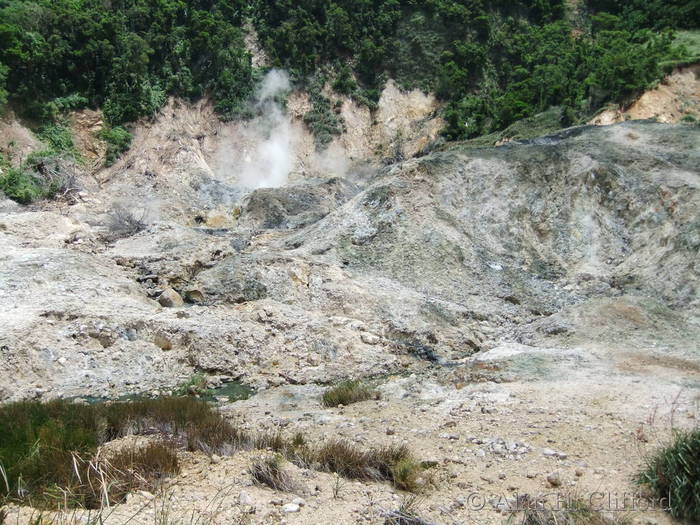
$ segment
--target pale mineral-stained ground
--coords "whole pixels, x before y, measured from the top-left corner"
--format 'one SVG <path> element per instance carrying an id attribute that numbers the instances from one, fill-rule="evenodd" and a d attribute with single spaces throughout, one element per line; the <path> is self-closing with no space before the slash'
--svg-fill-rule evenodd
<path id="1" fill-rule="evenodd" d="M 258 389 L 247 401 L 219 401 L 222 413 L 253 431 L 302 432 L 312 443 L 339 436 L 364 447 L 404 442 L 433 467 L 425 471 L 418 510 L 431 523 L 503 523 L 519 497 L 557 492 L 591 498 L 610 510 L 624 506 L 624 495 L 639 493 L 632 480 L 650 452 L 668 440 L 673 430 L 696 427 L 700 397 L 700 333 L 698 289 L 700 234 L 700 128 L 694 125 L 627 122 L 605 127 L 580 127 L 542 138 L 492 148 L 444 147 L 442 152 L 427 152 L 439 129 L 435 101 L 417 93 L 405 95 L 390 83 L 375 124 L 347 101 L 342 108 L 353 127 L 321 155 L 300 123 L 304 94 L 295 95 L 288 106 L 294 166 L 286 186 L 254 189 L 242 187 L 235 171 L 246 162 L 246 142 L 256 135 L 242 123 L 216 123 L 208 105 L 171 101 L 158 118 L 137 128 L 134 148 L 112 168 L 81 171 L 77 199 L 26 206 L 0 201 L 0 400 L 167 394 L 198 370 L 208 373 L 214 382 L 236 379 Z M 328 474 L 286 465 L 300 485 L 297 495 L 254 486 L 247 467 L 263 451 L 243 451 L 226 458 L 182 451 L 183 473 L 165 484 L 162 494 L 137 493 L 104 513 L 105 523 L 161 523 L 164 512 L 190 523 L 258 523 L 319 524 L 384 523 L 383 512 L 397 508 L 407 496 L 386 484 L 344 480 Z M 382 399 L 325 409 L 319 399 L 327 385 L 345 378 L 366 378 L 378 387 Z M 630 514 L 638 524 L 671 523 L 666 514 L 637 507 Z M 145 228 L 134 235 L 119 228 L 124 212 L 143 220 Z M 36 511 L 11 506 L 8 523 L 19 523 Z M 98 115 L 81 115 L 75 126 L 99 127 Z M 7 122 L 23 148 L 21 125 Z M 403 160 L 392 156 L 400 135 Z"/>

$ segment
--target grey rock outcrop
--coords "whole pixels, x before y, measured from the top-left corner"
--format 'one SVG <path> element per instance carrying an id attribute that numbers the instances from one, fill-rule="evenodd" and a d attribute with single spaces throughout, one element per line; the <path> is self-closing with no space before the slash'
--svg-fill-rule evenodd
<path id="1" fill-rule="evenodd" d="M 543 348 L 579 345 L 596 340 L 632 347 L 640 341 L 661 341 L 669 353 L 697 352 L 700 227 L 700 132 L 697 127 L 628 123 L 606 128 L 581 128 L 526 143 L 476 150 L 460 146 L 388 167 L 350 181 L 335 179 L 274 190 L 258 190 L 240 200 L 241 214 L 236 228 L 208 229 L 163 217 L 138 234 L 103 246 L 89 220 L 89 202 L 67 218 L 56 211 L 37 211 L 4 206 L 0 212 L 0 291 L 5 305 L 0 314 L 0 399 L 64 395 L 113 395 L 173 387 L 196 368 L 243 379 L 254 384 L 329 382 L 343 377 L 381 374 L 435 364 L 465 364 L 472 355 L 513 343 Z M 158 305 L 159 293 L 168 289 L 180 290 L 188 304 L 175 300 L 165 309 Z M 238 193 L 232 189 L 222 192 L 227 200 Z M 114 192 L 129 191 L 115 181 Z M 171 180 L 167 198 L 174 199 Z"/>

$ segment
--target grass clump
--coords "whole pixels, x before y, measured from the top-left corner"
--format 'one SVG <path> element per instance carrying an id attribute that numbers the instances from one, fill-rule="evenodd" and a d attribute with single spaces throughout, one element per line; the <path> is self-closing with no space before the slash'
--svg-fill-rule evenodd
<path id="1" fill-rule="evenodd" d="M 379 393 L 367 385 L 359 381 L 345 381 L 331 388 L 324 393 L 322 399 L 323 405 L 327 407 L 336 407 L 340 405 L 347 405 L 372 399 L 379 399 Z"/>
<path id="2" fill-rule="evenodd" d="M 208 389 L 207 375 L 201 373 L 197 373 L 192 376 L 175 390 L 175 395 L 204 395 Z"/>
<path id="3" fill-rule="evenodd" d="M 277 454 L 273 456 L 255 459 L 249 469 L 249 472 L 256 484 L 266 486 L 278 491 L 287 492 L 294 492 L 298 489 L 297 484 L 291 475 L 284 468 L 284 458 Z"/>
<path id="4" fill-rule="evenodd" d="M 649 489 L 656 498 L 663 502 L 668 503 L 672 516 L 677 519 L 700 524 L 700 429 L 688 432 L 678 432 L 672 443 L 658 451 L 648 459 L 646 467 L 637 477 L 637 482 Z"/>
<path id="5" fill-rule="evenodd" d="M 333 472 L 352 479 L 375 481 L 388 481 L 401 490 L 414 491 L 418 489 L 419 485 L 418 481 L 423 468 L 413 457 L 409 449 L 405 446 L 392 446 L 363 450 L 344 440 L 332 440 L 317 448 L 305 449 L 299 455 L 301 462 L 322 471 Z"/>
<path id="6" fill-rule="evenodd" d="M 159 435 L 169 440 L 185 444 L 190 450 L 225 451 L 250 443 L 251 439 L 235 429 L 207 404 L 192 398 L 163 398 L 106 404 L 84 405 L 58 400 L 47 403 L 21 402 L 0 406 L 0 464 L 4 473 L 0 482 L 0 498 L 22 502 L 28 501 L 41 508 L 53 508 L 62 503 L 68 493 L 71 505 L 97 508 L 103 499 L 104 487 L 100 488 L 100 480 L 109 480 L 109 500 L 117 501 L 131 489 L 178 471 L 175 454 L 157 445 L 147 447 L 141 451 L 114 457 L 105 462 L 97 458 L 97 450 L 102 443 L 130 434 Z"/>
<path id="7" fill-rule="evenodd" d="M 629 513 L 621 512 L 604 512 L 578 497 L 568 496 L 559 500 L 556 504 L 548 505 L 540 500 L 525 498 L 521 525 L 630 525 L 632 521 Z"/>
<path id="8" fill-rule="evenodd" d="M 410 495 L 402 500 L 401 504 L 398 510 L 394 511 L 384 511 L 384 525 L 434 525 L 419 516 L 418 511 L 423 501 L 416 495 Z"/>
<path id="9" fill-rule="evenodd" d="M 309 446 L 301 433 L 288 438 L 279 433 L 248 433 L 232 425 L 207 403 L 192 397 L 168 397 L 87 405 L 60 400 L 48 402 L 18 402 L 0 406 L 0 502 L 16 502 L 44 509 L 72 507 L 96 508 L 120 501 L 132 490 L 156 487 L 163 478 L 180 472 L 175 446 L 209 454 L 230 455 L 241 449 L 269 450 L 276 455 L 251 466 L 251 475 L 259 482 L 280 490 L 293 491 L 294 484 L 285 477 L 280 458 L 286 458 L 301 465 L 359 480 L 388 481 L 401 490 L 414 491 L 419 488 L 422 468 L 405 446 L 392 446 L 363 450 L 345 441 L 333 440 L 316 447 Z M 127 435 L 145 435 L 158 437 L 158 441 L 134 450 L 123 450 L 103 458 L 100 448 L 102 444 Z"/>

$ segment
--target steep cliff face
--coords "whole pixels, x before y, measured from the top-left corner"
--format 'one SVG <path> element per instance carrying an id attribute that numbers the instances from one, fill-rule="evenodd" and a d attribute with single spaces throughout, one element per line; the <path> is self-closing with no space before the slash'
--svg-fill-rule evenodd
<path id="1" fill-rule="evenodd" d="M 68 207 L 48 203 L 23 209 L 4 201 L 0 220 L 2 313 L 0 399 L 14 399 L 36 395 L 115 395 L 171 388 L 196 368 L 262 385 L 327 382 L 343 377 L 421 369 L 432 364 L 465 366 L 474 354 L 517 343 L 532 348 L 562 347 L 587 352 L 591 345 L 625 351 L 649 344 L 678 359 L 697 359 L 698 321 L 700 130 L 694 126 L 629 123 L 608 127 L 582 127 L 528 142 L 477 150 L 456 148 L 383 167 L 349 169 L 341 177 L 308 177 L 279 188 L 246 190 L 207 171 L 156 171 L 138 176 L 126 162 L 83 193 L 83 201 Z M 142 231 L 118 228 L 120 217 L 109 209 L 112 202 L 150 206 Z M 189 164 L 197 138 L 178 147 Z M 163 165 L 177 169 L 177 156 L 163 155 Z M 207 225 L 217 208 L 224 216 L 220 223 Z"/>

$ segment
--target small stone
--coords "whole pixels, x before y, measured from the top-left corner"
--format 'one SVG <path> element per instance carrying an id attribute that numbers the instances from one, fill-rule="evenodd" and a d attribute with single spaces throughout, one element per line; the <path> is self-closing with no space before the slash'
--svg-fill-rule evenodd
<path id="1" fill-rule="evenodd" d="M 554 487 L 558 487 L 562 485 L 562 482 L 561 477 L 559 472 L 553 472 L 549 474 L 548 474 L 546 479 L 550 486 Z"/>
<path id="2" fill-rule="evenodd" d="M 549 457 L 555 457 L 558 455 L 556 451 L 552 449 L 548 448 L 544 448 L 542 452 L 544 456 Z"/>
<path id="3" fill-rule="evenodd" d="M 284 505 L 283 505 L 281 509 L 283 513 L 294 513 L 299 512 L 301 506 L 295 503 L 289 503 Z"/>
<path id="4" fill-rule="evenodd" d="M 498 474 L 500 475 L 498 476 L 500 480 L 505 480 L 506 478 L 506 473 L 502 473 L 504 472 Z"/>
<path id="5" fill-rule="evenodd" d="M 172 343 L 167 337 L 162 334 L 156 334 L 153 340 L 154 344 L 164 351 L 168 351 L 172 349 Z"/>
<path id="6" fill-rule="evenodd" d="M 184 302 L 182 298 L 174 289 L 170 288 L 166 288 L 158 298 L 158 302 L 164 307 L 180 307 L 184 305 Z"/>
<path id="7" fill-rule="evenodd" d="M 301 497 L 297 497 L 292 500 L 292 503 L 300 506 L 301 507 L 305 506 L 306 505 L 306 501 L 302 498 Z"/>
<path id="8" fill-rule="evenodd" d="M 376 335 L 368 332 L 362 332 L 361 335 L 361 339 L 365 344 L 370 345 L 376 345 L 380 342 L 380 338 Z"/>
<path id="9" fill-rule="evenodd" d="M 575 471 L 575 475 L 578 477 L 582 477 L 584 475 L 585 471 L 581 468 L 577 468 Z"/>
<path id="10" fill-rule="evenodd" d="M 526 475 L 527 478 L 529 479 L 533 479 L 537 477 L 537 473 L 529 472 Z"/>
<path id="11" fill-rule="evenodd" d="M 240 506 L 241 505 L 252 505 L 253 501 L 250 495 L 250 494 L 245 491 L 241 491 L 238 498 Z"/>
<path id="12" fill-rule="evenodd" d="M 190 289 L 185 291 L 185 297 L 188 302 L 198 304 L 205 302 L 205 297 L 202 291 L 199 289 L 193 288 L 195 289 Z"/>
<path id="13" fill-rule="evenodd" d="M 386 431 L 386 435 L 388 435 L 390 436 L 395 434 L 395 430 L 390 428 L 387 428 Z"/>
<path id="14" fill-rule="evenodd" d="M 211 463 L 214 464 L 219 464 L 221 461 L 221 457 L 215 454 L 211 456 Z"/>

